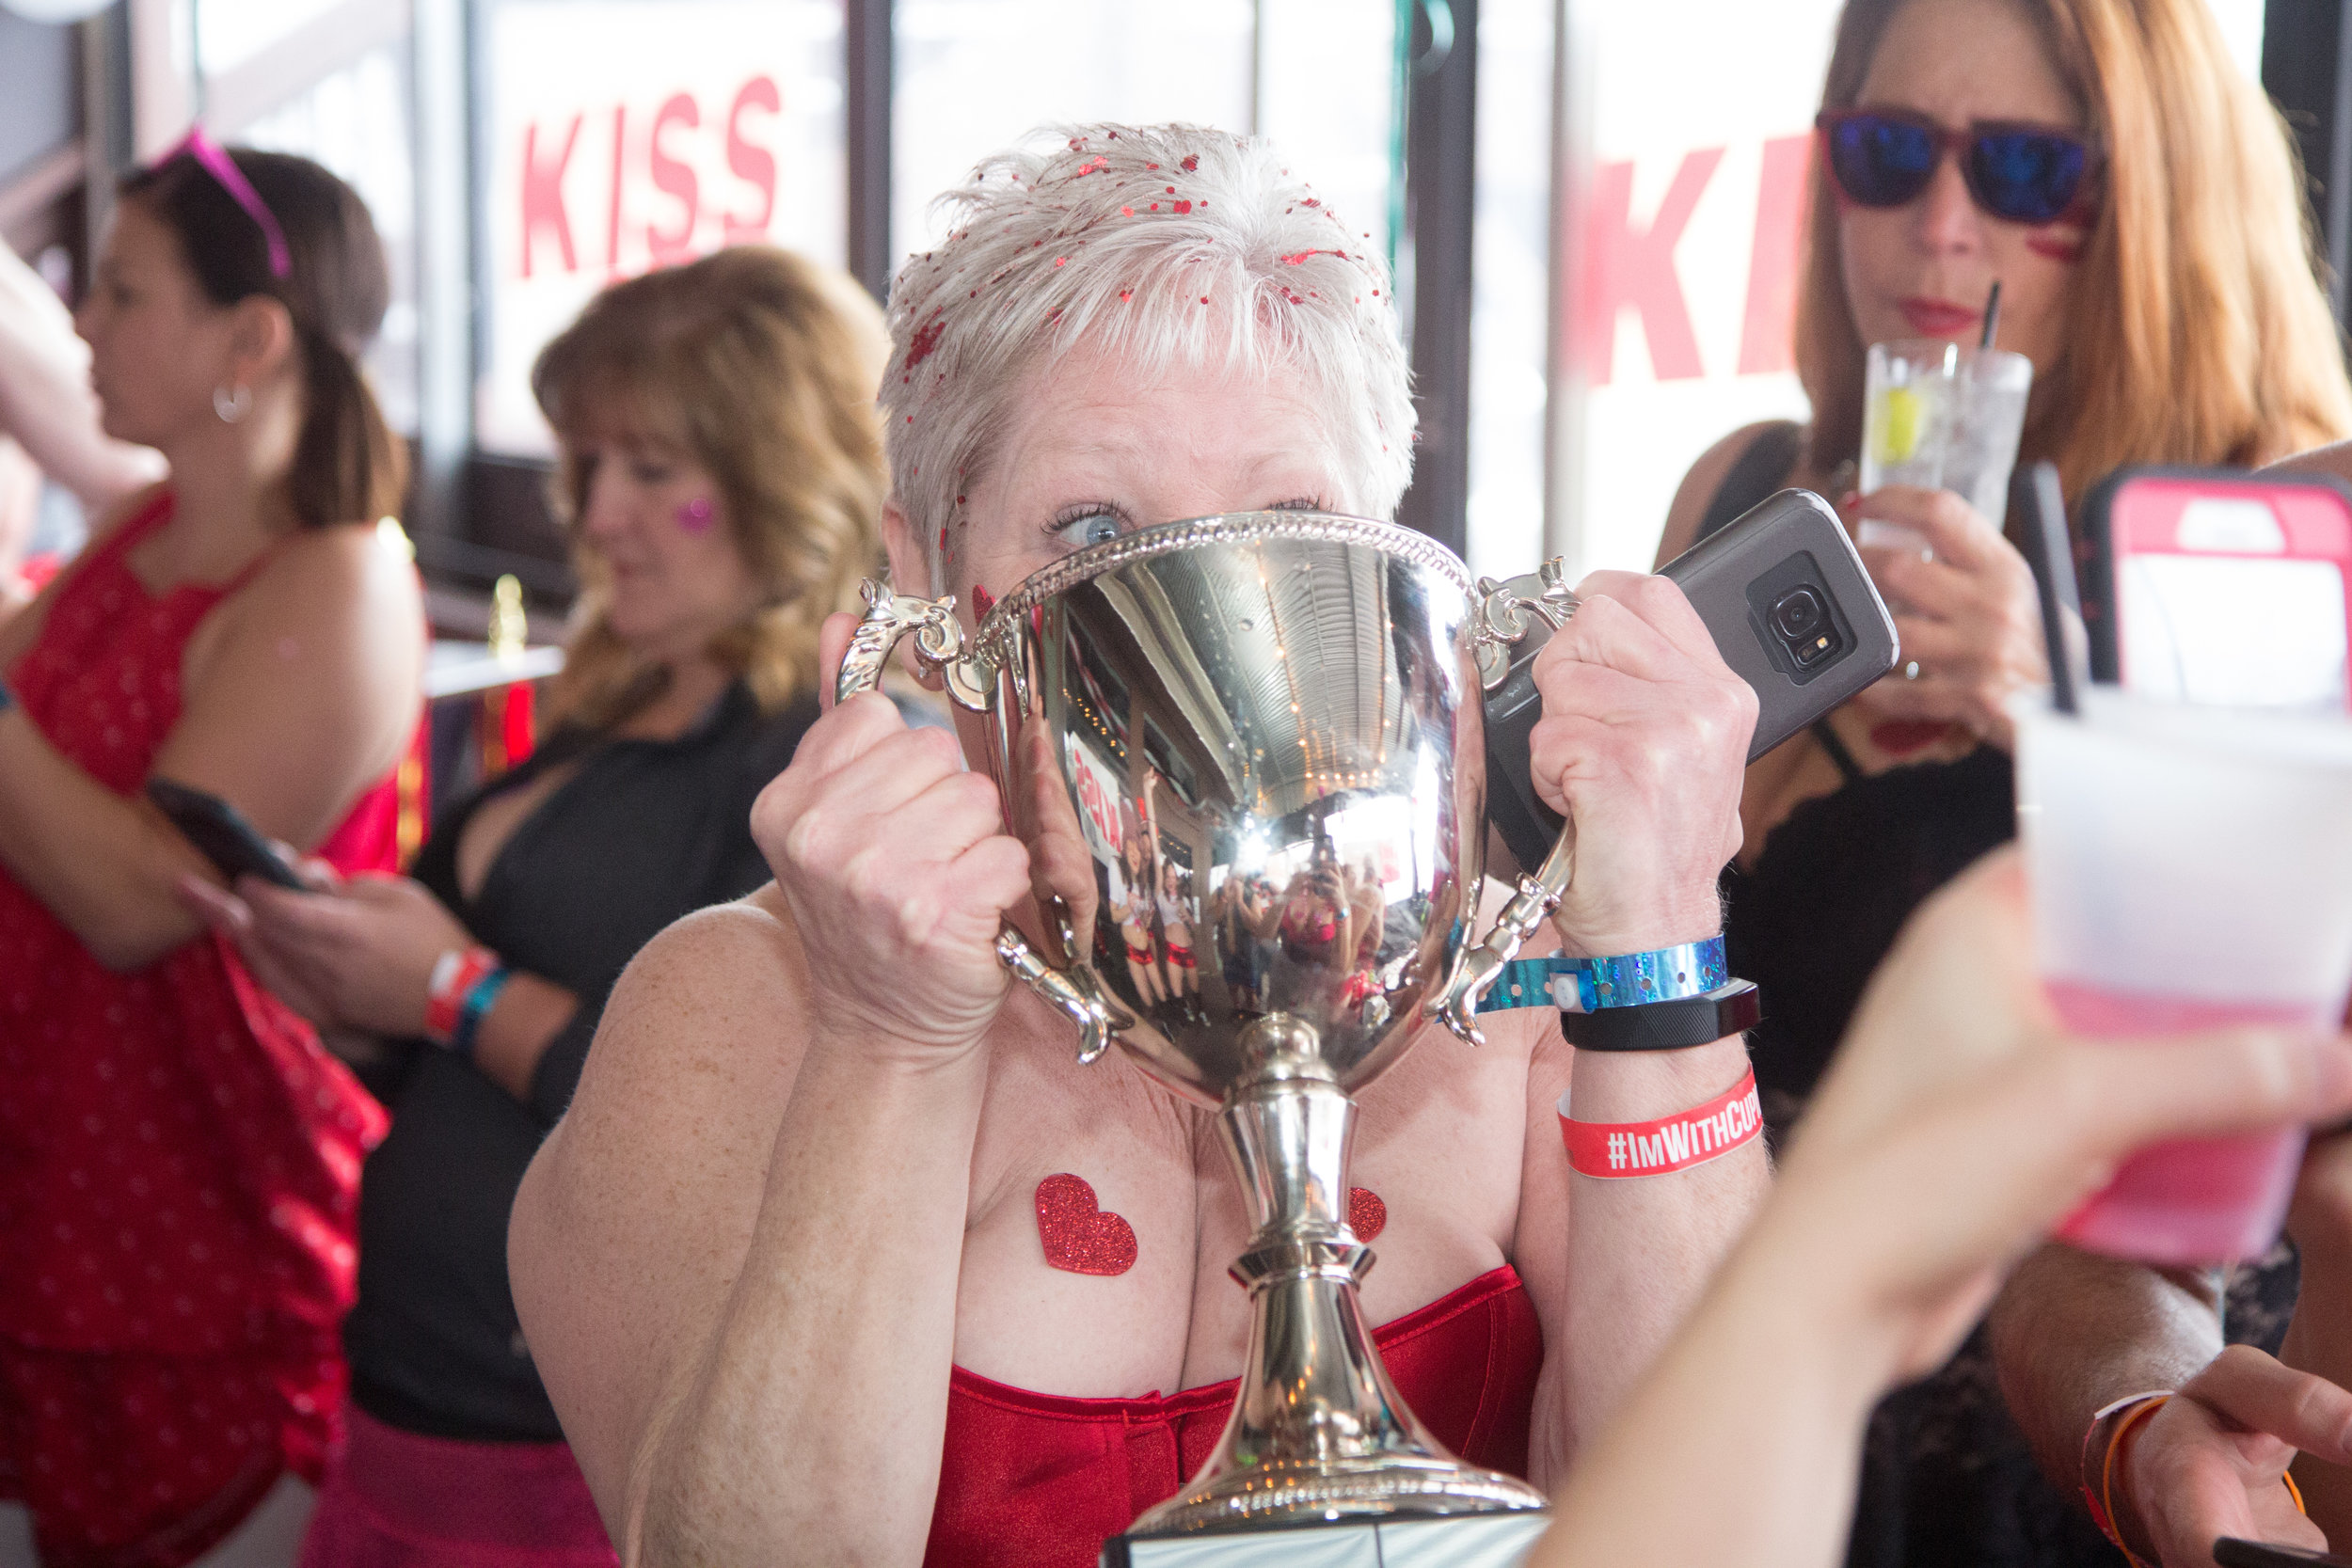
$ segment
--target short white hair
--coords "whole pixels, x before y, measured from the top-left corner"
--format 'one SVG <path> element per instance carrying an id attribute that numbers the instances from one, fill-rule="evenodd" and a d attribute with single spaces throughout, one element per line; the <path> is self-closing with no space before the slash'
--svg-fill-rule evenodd
<path id="1" fill-rule="evenodd" d="M 1369 236 L 1327 209 L 1267 141 L 1200 127 L 1102 125 L 1041 129 L 1024 144 L 981 161 L 969 182 L 933 202 L 948 235 L 935 249 L 911 257 L 896 276 L 888 306 L 893 351 L 882 388 L 896 496 L 938 577 L 946 528 L 1009 422 L 1021 381 L 1033 368 L 1086 342 L 1150 376 L 1174 363 L 1262 375 L 1298 374 L 1356 483 L 1356 505 L 1390 518 L 1410 479 L 1415 416 L 1387 267 Z"/>

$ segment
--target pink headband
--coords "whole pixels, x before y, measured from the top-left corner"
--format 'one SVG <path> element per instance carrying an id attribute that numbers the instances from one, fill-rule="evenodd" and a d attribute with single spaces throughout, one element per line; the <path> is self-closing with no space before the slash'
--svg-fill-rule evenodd
<path id="1" fill-rule="evenodd" d="M 157 162 L 165 164 L 183 153 L 194 159 L 257 224 L 266 243 L 270 273 L 275 279 L 284 281 L 291 272 L 291 253 L 283 230 L 262 198 L 227 152 L 198 125 L 192 127 L 181 142 Z"/>

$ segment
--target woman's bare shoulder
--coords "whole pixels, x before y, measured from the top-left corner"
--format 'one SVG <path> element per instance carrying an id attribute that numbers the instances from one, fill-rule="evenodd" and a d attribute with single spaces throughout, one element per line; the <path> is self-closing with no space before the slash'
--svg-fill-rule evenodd
<path id="1" fill-rule="evenodd" d="M 1786 421 L 1765 420 L 1743 426 L 1714 443 L 1695 460 L 1682 480 L 1672 503 L 1656 559 L 1660 565 L 1677 557 L 1694 544 L 1701 520 L 1733 468 L 1761 436 L 1783 425 Z"/>
<path id="2" fill-rule="evenodd" d="M 578 1124 L 583 1136 L 637 1135 L 649 1110 L 667 1105 L 716 1123 L 733 1121 L 757 1106 L 772 1127 L 801 1054 L 805 977 L 801 945 L 786 907 L 772 882 L 744 898 L 686 915 L 655 937 L 628 966 L 607 1004 L 566 1127 Z"/>

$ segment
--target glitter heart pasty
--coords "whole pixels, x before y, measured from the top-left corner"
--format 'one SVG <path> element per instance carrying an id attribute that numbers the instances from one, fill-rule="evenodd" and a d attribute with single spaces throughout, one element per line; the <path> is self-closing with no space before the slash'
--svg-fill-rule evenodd
<path id="1" fill-rule="evenodd" d="M 1040 1237 L 1047 1263 L 1057 1270 L 1107 1276 L 1124 1274 L 1137 1259 L 1137 1242 L 1133 1227 L 1121 1214 L 1101 1211 L 1094 1189 L 1082 1177 L 1059 1172 L 1042 1179 L 1036 1191 L 1035 1201 Z"/>

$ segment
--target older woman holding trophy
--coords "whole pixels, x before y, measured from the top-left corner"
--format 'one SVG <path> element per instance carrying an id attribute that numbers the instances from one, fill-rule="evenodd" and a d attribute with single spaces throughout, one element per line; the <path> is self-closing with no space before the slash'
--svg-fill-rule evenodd
<path id="1" fill-rule="evenodd" d="M 676 926 L 645 950 L 614 993 L 573 1107 L 525 1180 L 509 1242 L 526 1336 L 614 1538 L 627 1560 L 1091 1564 L 1106 1541 L 1328 1518 L 1501 1514 L 1532 1508 L 1653 1356 L 1756 1204 L 1767 1171 L 1720 947 L 1715 875 L 1740 843 L 1737 805 L 1755 701 L 1672 583 L 1610 572 L 1539 604 L 1478 594 L 1450 552 L 1387 522 L 1408 479 L 1413 417 L 1385 268 L 1262 143 L 1192 128 L 1097 127 L 991 159 L 947 202 L 951 235 L 903 269 L 892 293 L 890 549 L 896 584 L 827 631 L 844 693 L 869 687 L 900 634 L 957 705 L 958 734 L 908 727 L 884 699 L 847 694 L 812 730 L 753 818 L 776 884 Z M 1576 832 L 1499 914 L 1482 917 L 1481 669 L 1531 613 L 1564 622 L 1541 655 L 1534 770 Z M 1138 983 L 1116 900 L 1128 822 L 1147 822 L 1183 933 L 1202 945 L 1189 995 Z M 1554 994 L 1653 987 L 1634 1007 L 1471 1011 L 1515 954 L 1550 920 L 1565 954 Z M 1265 911 L 1326 909 L 1286 934 L 1216 916 L 1238 880 Z"/>

